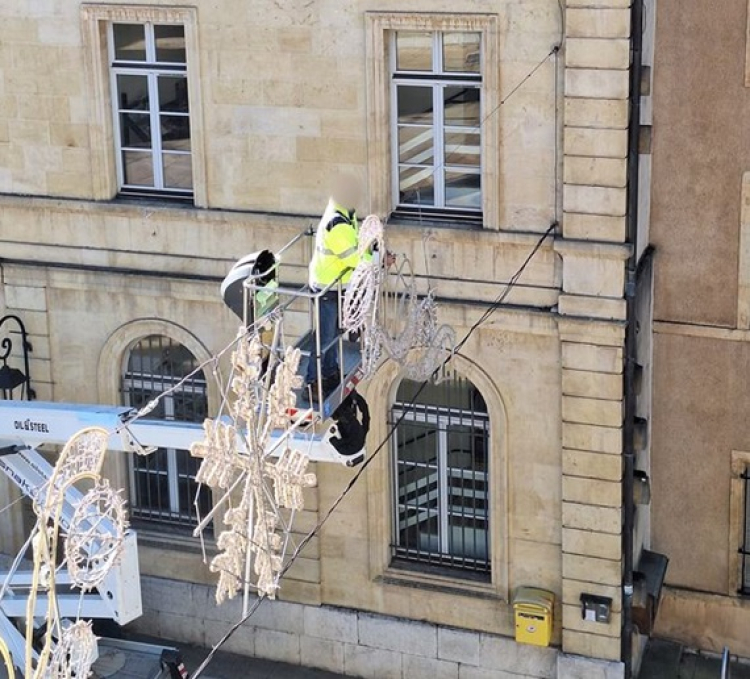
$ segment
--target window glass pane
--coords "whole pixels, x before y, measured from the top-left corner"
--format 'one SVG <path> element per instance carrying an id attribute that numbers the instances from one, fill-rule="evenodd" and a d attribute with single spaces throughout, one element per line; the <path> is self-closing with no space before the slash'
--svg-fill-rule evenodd
<path id="1" fill-rule="evenodd" d="M 481 37 L 479 33 L 451 33 L 443 33 L 443 70 L 447 72 L 457 72 L 480 73 L 480 55 Z"/>
<path id="2" fill-rule="evenodd" d="M 114 23 L 113 27 L 115 56 L 115 60 L 122 61 L 146 61 L 145 25 L 141 24 L 122 24 Z"/>
<path id="3" fill-rule="evenodd" d="M 397 97 L 398 119 L 399 123 L 423 123 L 431 124 L 433 119 L 433 91 L 431 87 L 399 85 L 397 88 Z"/>
<path id="4" fill-rule="evenodd" d="M 480 92 L 478 87 L 445 86 L 444 91 L 444 113 L 446 125 L 479 127 L 480 123 Z"/>
<path id="5" fill-rule="evenodd" d="M 177 112 L 188 113 L 188 105 L 187 78 L 183 76 L 167 76 L 159 75 L 158 80 L 159 106 L 160 111 L 165 112 Z"/>
<path id="6" fill-rule="evenodd" d="M 392 416 L 397 428 L 394 439 L 395 545 L 392 553 L 398 558 L 430 565 L 439 565 L 486 574 L 490 571 L 489 491 L 488 476 L 489 452 L 489 421 L 484 400 L 470 381 L 455 375 L 439 384 L 421 384 L 407 379 L 400 383 Z"/>
<path id="7" fill-rule="evenodd" d="M 151 148 L 151 141 L 150 116 L 146 113 L 120 113 L 121 146 L 131 148 Z"/>
<path id="8" fill-rule="evenodd" d="M 183 154 L 163 153 L 163 171 L 165 188 L 184 189 L 192 189 L 192 156 L 189 154 Z"/>
<path id="9" fill-rule="evenodd" d="M 405 166 L 400 166 L 399 171 L 399 202 L 403 204 L 428 205 L 434 205 L 434 181 L 433 168 L 417 168 Z"/>
<path id="10" fill-rule="evenodd" d="M 446 165 L 460 165 L 480 167 L 480 145 L 481 139 L 479 133 L 446 132 L 444 136 L 445 141 L 444 154 Z"/>
<path id="11" fill-rule="evenodd" d="M 188 116 L 170 116 L 160 115 L 162 141 L 162 145 L 165 150 L 175 150 L 190 151 L 190 128 Z"/>
<path id="12" fill-rule="evenodd" d="M 156 62 L 186 63 L 186 56 L 184 30 L 183 25 L 154 25 L 154 34 L 156 50 Z"/>
<path id="13" fill-rule="evenodd" d="M 399 161 L 403 163 L 408 163 L 426 165 L 432 165 L 434 161 L 433 138 L 433 129 L 430 127 L 399 127 L 398 133 L 399 155 Z"/>
<path id="14" fill-rule="evenodd" d="M 169 480 L 167 474 L 135 472 L 135 495 L 134 510 L 137 514 L 139 510 L 146 510 L 157 511 L 161 509 L 167 511 L 169 510 Z"/>
<path id="15" fill-rule="evenodd" d="M 396 68 L 400 71 L 432 71 L 432 65 L 433 33 L 418 31 L 398 31 L 396 35 Z"/>
<path id="16" fill-rule="evenodd" d="M 467 174 L 451 171 L 445 171 L 445 202 L 446 206 L 468 209 L 477 210 L 481 209 L 481 183 L 479 174 Z"/>
<path id="17" fill-rule="evenodd" d="M 120 109 L 131 110 L 149 110 L 148 80 L 146 76 L 134 75 L 125 75 L 117 74 L 118 105 Z"/>
<path id="18" fill-rule="evenodd" d="M 123 151 L 122 155 L 123 173 L 123 178 L 126 185 L 153 187 L 154 183 L 152 155 L 150 152 L 136 151 Z"/>

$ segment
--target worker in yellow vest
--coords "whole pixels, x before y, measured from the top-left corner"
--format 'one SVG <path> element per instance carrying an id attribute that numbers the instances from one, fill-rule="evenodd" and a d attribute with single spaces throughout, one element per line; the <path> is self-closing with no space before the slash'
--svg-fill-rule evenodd
<path id="1" fill-rule="evenodd" d="M 345 288 L 362 256 L 372 258 L 372 253 L 360 254 L 358 248 L 359 227 L 355 209 L 344 208 L 331 197 L 317 229 L 313 256 L 309 266 L 309 281 L 311 290 L 318 291 L 331 287 L 319 300 L 318 330 L 323 354 L 321 364 L 322 388 L 325 396 L 340 383 L 338 355 L 338 342 L 334 341 L 338 334 L 339 296 L 338 283 Z M 312 354 L 307 367 L 304 394 L 311 390 L 313 398 L 317 398 L 318 388 L 315 336 L 313 334 Z M 324 348 L 333 342 L 329 349 Z"/>

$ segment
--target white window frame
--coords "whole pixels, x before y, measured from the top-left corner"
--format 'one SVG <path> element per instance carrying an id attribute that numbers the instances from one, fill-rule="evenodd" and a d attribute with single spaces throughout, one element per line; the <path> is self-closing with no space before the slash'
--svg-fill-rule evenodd
<path id="1" fill-rule="evenodd" d="M 490 492 L 490 472 L 491 430 L 488 413 L 452 411 L 448 407 L 419 404 L 411 409 L 406 409 L 398 401 L 391 410 L 392 422 L 403 423 L 428 424 L 437 428 L 438 452 L 435 470 L 439 480 L 437 516 L 438 514 L 438 544 L 443 548 L 438 550 L 419 550 L 426 554 L 444 555 L 447 559 L 441 566 L 459 572 L 485 574 L 490 578 L 492 567 L 492 544 Z M 483 515 L 475 513 L 473 519 L 482 518 L 486 524 L 487 569 L 464 567 L 456 563 L 451 563 L 452 557 L 459 561 L 463 558 L 472 559 L 465 555 L 452 553 L 449 549 L 450 541 L 450 490 L 448 482 L 448 429 L 450 425 L 481 428 L 486 439 L 486 467 L 482 474 L 485 487 L 484 493 L 477 492 L 477 497 L 484 500 L 487 506 Z M 395 426 L 393 433 L 392 473 L 393 483 L 392 496 L 393 500 L 393 557 L 403 561 L 425 564 L 425 559 L 411 558 L 408 553 L 398 553 L 409 551 L 409 547 L 400 544 L 401 520 L 401 510 L 399 476 L 399 426 Z M 470 516 L 464 511 L 464 516 Z"/>
<path id="2" fill-rule="evenodd" d="M 108 27 L 108 43 L 111 83 L 113 124 L 118 185 L 120 193 L 155 193 L 188 197 L 192 197 L 194 180 L 191 172 L 191 189 L 168 187 L 164 186 L 163 153 L 190 156 L 192 161 L 192 151 L 169 150 L 165 152 L 162 145 L 158 82 L 159 77 L 184 77 L 187 85 L 187 55 L 185 63 L 165 62 L 157 62 L 154 27 L 160 25 L 169 25 L 150 22 L 138 22 L 144 29 L 146 53 L 146 59 L 142 61 L 129 61 L 117 60 L 115 54 L 114 26 L 121 22 L 109 22 Z M 151 147 L 150 152 L 155 186 L 126 184 L 123 156 L 123 151 L 131 150 L 122 147 L 121 112 L 118 96 L 117 75 L 146 76 L 148 84 L 149 109 L 151 136 Z M 187 113 L 166 111 L 164 115 L 187 118 L 191 122 L 189 103 Z M 149 153 L 142 149 L 131 149 L 137 153 Z M 143 115 L 146 111 L 132 111 Z"/>
<path id="3" fill-rule="evenodd" d="M 193 528 L 196 524 L 195 517 L 191 515 L 189 507 L 181 507 L 179 493 L 179 472 L 178 455 L 190 455 L 190 451 L 166 447 L 167 471 L 150 470 L 144 474 L 166 475 L 168 488 L 168 507 L 162 502 L 160 507 L 140 507 L 137 503 L 135 454 L 129 455 L 128 474 L 132 514 L 138 521 L 151 522 L 185 528 Z M 171 389 L 161 400 L 164 410 L 163 420 L 173 420 L 175 415 L 174 393 L 178 393 L 205 398 L 208 408 L 208 398 L 207 385 L 204 380 L 193 379 L 178 387 L 181 378 L 154 373 L 151 379 L 146 375 L 133 376 L 127 369 L 121 381 L 121 390 L 123 401 L 126 405 L 131 405 L 130 396 L 133 391 L 159 393 Z M 125 357 L 127 367 L 131 355 L 130 350 Z M 176 345 L 169 337 L 162 337 Z M 139 345 L 137 341 L 131 351 Z"/>
<path id="4" fill-rule="evenodd" d="M 81 7 L 81 27 L 86 81 L 91 103 L 89 126 L 91 155 L 93 200 L 111 200 L 118 194 L 119 187 L 112 102 L 110 36 L 109 23 L 151 23 L 160 25 L 179 24 L 184 27 L 187 64 L 188 98 L 192 160 L 193 204 L 198 207 L 208 207 L 206 156 L 204 138 L 201 88 L 200 51 L 197 21 L 197 9 L 193 7 L 83 3 Z"/>
<path id="5" fill-rule="evenodd" d="M 392 186 L 393 196 L 392 200 L 396 210 L 403 209 L 423 211 L 427 213 L 437 211 L 449 213 L 471 213 L 481 216 L 483 208 L 463 208 L 445 205 L 445 171 L 452 171 L 450 165 L 446 165 L 445 146 L 445 132 L 478 134 L 480 138 L 480 162 L 478 167 L 456 166 L 455 171 L 465 174 L 477 174 L 480 178 L 480 198 L 484 192 L 481 140 L 483 134 L 484 106 L 483 78 L 484 62 L 482 43 L 480 33 L 480 59 L 479 72 L 444 72 L 443 67 L 443 36 L 452 31 L 432 31 L 432 72 L 398 70 L 396 42 L 398 31 L 389 31 L 390 46 L 389 53 L 391 81 L 391 111 L 390 120 L 391 130 Z M 398 133 L 400 128 L 407 126 L 398 122 L 398 99 L 397 90 L 399 85 L 428 87 L 432 88 L 433 116 L 432 126 L 433 136 L 433 162 L 432 169 L 434 193 L 434 204 L 400 203 L 400 169 Z M 446 126 L 444 120 L 444 88 L 462 86 L 477 88 L 480 94 L 479 127 Z"/>
<path id="6" fill-rule="evenodd" d="M 499 106 L 500 84 L 499 32 L 500 17 L 496 14 L 414 13 L 410 12 L 367 12 L 365 16 L 366 27 L 367 83 L 368 108 L 367 119 L 367 149 L 370 210 L 386 218 L 395 211 L 393 176 L 392 90 L 391 33 L 398 31 L 474 32 L 481 33 L 482 82 L 481 105 L 485 112 L 495 111 Z M 500 230 L 501 199 L 499 166 L 500 160 L 500 116 L 488 115 L 482 124 L 481 147 L 482 169 L 482 205 L 481 216 L 483 229 Z"/>

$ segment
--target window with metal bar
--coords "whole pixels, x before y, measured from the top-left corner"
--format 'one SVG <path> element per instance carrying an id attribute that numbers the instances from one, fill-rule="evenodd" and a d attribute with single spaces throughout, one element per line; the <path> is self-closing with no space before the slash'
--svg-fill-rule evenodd
<path id="1" fill-rule="evenodd" d="M 394 541 L 392 551 L 394 565 L 433 567 L 489 580 L 490 569 L 489 417 L 484 399 L 474 385 L 465 378 L 456 376 L 437 385 L 428 384 L 419 392 L 421 383 L 403 379 L 398 389 L 396 402 L 391 411 L 391 423 L 396 425 L 393 438 Z"/>
<path id="2" fill-rule="evenodd" d="M 191 198 L 193 194 L 192 162 L 186 52 L 184 27 L 179 25 L 112 23 L 109 40 L 118 178 L 119 191 L 126 194 L 165 195 L 182 198 Z"/>
<path id="3" fill-rule="evenodd" d="M 744 496 L 743 529 L 742 536 L 743 542 L 742 546 L 739 550 L 741 564 L 740 593 L 744 595 L 750 595 L 750 468 L 746 468 L 742 475 Z"/>
<path id="4" fill-rule="evenodd" d="M 182 345 L 162 336 L 152 335 L 142 339 L 134 345 L 129 354 L 126 371 L 122 380 L 122 400 L 125 405 L 140 408 L 164 392 L 172 390 L 162 398 L 147 418 L 177 421 L 202 422 L 208 414 L 205 374 L 201 371 L 180 385 L 181 380 L 191 373 L 198 365 L 194 356 Z M 130 511 L 134 519 L 182 527 L 194 527 L 197 522 L 197 511 L 194 503 L 197 496 L 201 516 L 205 516 L 211 507 L 210 493 L 204 488 L 197 494 L 198 486 L 195 480 L 200 461 L 193 458 L 187 450 L 161 448 L 149 456 L 130 455 Z"/>
<path id="5" fill-rule="evenodd" d="M 482 219 L 481 104 L 482 77 L 481 34 L 477 32 L 399 31 L 391 33 L 391 70 L 393 187 L 398 211 L 406 215 L 417 212 L 429 215 Z"/>

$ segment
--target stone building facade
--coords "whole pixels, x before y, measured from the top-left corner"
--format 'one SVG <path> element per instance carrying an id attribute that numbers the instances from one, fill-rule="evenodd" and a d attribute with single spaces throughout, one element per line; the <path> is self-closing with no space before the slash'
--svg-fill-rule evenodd
<path id="1" fill-rule="evenodd" d="M 82 3 L 76 0 L 15 0 L 0 3 L 0 217 L 1 311 L 20 315 L 32 335 L 31 378 L 39 400 L 129 404 L 148 394 L 147 377 L 164 389 L 180 371 L 208 360 L 236 334 L 237 322 L 219 300 L 218 283 L 237 258 L 260 247 L 276 250 L 316 220 L 326 201 L 328 178 L 343 171 L 360 179 L 367 198 L 359 211 L 388 217 L 388 247 L 411 258 L 421 279 L 436 282 L 441 318 L 464 336 L 546 233 L 553 226 L 504 304 L 473 334 L 453 365 L 472 395 L 471 413 L 482 420 L 483 469 L 481 554 L 450 547 L 436 570 L 411 557 L 398 528 L 394 464 L 400 450 L 387 446 L 285 577 L 279 603 L 267 602 L 227 645 L 233 651 L 368 677 L 622 677 L 622 466 L 626 264 L 633 253 L 627 234 L 631 10 L 629 0 L 457 0 L 277 1 Z M 129 492 L 139 531 L 145 613 L 137 629 L 174 639 L 212 645 L 237 615 L 236 605 L 212 608 L 212 578 L 186 528 L 181 487 L 191 487 L 178 451 L 169 451 L 156 471 L 122 457 L 109 459 L 107 473 Z M 523 584 L 548 589 L 557 595 L 552 648 L 515 644 L 512 596 Z M 395 365 L 386 363 L 363 391 L 372 409 L 371 443 L 382 441 L 403 382 Z M 318 465 L 318 481 L 297 524 L 301 534 L 312 528 L 351 477 L 348 468 Z M 209 375 L 191 392 L 192 417 L 216 411 L 221 397 Z M 609 622 L 582 619 L 580 598 L 584 592 L 611 598 Z M 0 527 L 4 552 L 22 543 L 23 514 Z M 166 486 L 158 505 L 139 494 L 139 476 Z M 164 416 L 187 417 L 185 404 L 176 399 Z M 420 548 L 430 556 L 428 529 Z M 2 480 L 2 498 L 14 492 Z"/>
<path id="2" fill-rule="evenodd" d="M 723 645 L 744 658 L 750 656 L 747 628 L 750 623 L 750 577 L 746 553 L 750 547 L 747 485 L 750 432 L 744 412 L 749 400 L 744 375 L 750 355 L 748 340 L 748 209 L 750 198 L 750 164 L 746 125 L 738 112 L 750 103 L 748 48 L 748 2 L 736 0 L 723 4 L 721 13 L 668 0 L 658 2 L 654 95 L 652 238 L 655 246 L 653 468 L 652 538 L 656 549 L 669 555 L 670 562 L 658 633 L 694 647 L 721 652 Z"/>

